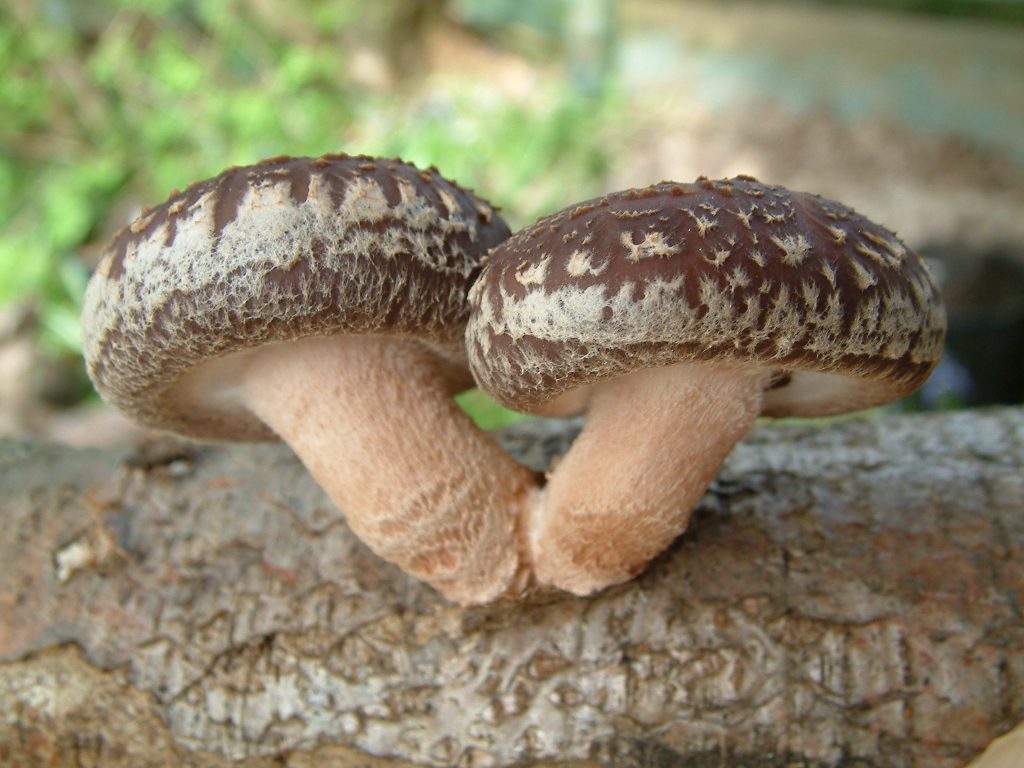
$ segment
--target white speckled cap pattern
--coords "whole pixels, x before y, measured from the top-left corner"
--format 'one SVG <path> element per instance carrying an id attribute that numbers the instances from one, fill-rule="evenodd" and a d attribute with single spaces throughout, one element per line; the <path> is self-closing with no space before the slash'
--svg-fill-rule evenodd
<path id="1" fill-rule="evenodd" d="M 538 410 L 563 393 L 631 370 L 694 360 L 743 361 L 772 369 L 776 388 L 783 388 L 803 372 L 833 374 L 843 394 L 835 407 L 820 401 L 806 408 L 791 397 L 765 398 L 766 415 L 817 415 L 889 401 L 917 389 L 941 356 L 946 318 L 938 290 L 925 263 L 892 233 L 837 202 L 740 177 L 722 181 L 700 179 L 691 185 L 666 182 L 643 189 L 620 192 L 573 206 L 538 221 L 495 248 L 470 294 L 471 316 L 467 331 L 468 352 L 475 377 L 501 403 L 520 410 Z"/>
<path id="2" fill-rule="evenodd" d="M 205 362 L 260 345 L 308 336 L 344 333 L 401 335 L 446 344 L 459 341 L 467 318 L 466 294 L 484 253 L 509 235 L 508 228 L 488 203 L 441 177 L 434 168 L 424 172 L 404 162 L 331 154 L 320 158 L 274 158 L 253 166 L 228 169 L 215 178 L 195 184 L 144 214 L 114 238 L 88 287 L 83 314 L 83 344 L 89 374 L 104 398 L 144 424 L 200 437 L 267 439 L 274 435 L 251 414 L 221 414 L 214 404 L 179 402 L 174 391 L 181 378 Z"/>

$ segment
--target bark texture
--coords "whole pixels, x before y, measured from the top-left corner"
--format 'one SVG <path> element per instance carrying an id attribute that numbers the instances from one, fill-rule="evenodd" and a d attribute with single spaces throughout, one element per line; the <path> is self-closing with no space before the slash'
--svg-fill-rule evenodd
<path id="1" fill-rule="evenodd" d="M 0 764 L 138 766 L 501 766 L 826 766 L 954 768 L 1024 719 L 1024 410 L 1004 410 L 759 428 L 734 451 L 686 533 L 636 581 L 589 599 L 540 596 L 526 604 L 460 610 L 365 550 L 289 451 L 279 446 L 204 447 L 163 442 L 117 453 L 0 442 Z M 527 424 L 503 436 L 511 450 L 536 467 L 565 449 L 574 431 L 570 424 Z"/>

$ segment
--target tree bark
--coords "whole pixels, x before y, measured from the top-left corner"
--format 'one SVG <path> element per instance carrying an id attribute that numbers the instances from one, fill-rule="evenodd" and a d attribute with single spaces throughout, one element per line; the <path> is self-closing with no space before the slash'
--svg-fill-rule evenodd
<path id="1" fill-rule="evenodd" d="M 1024 409 L 1002 409 L 933 416 L 891 416 L 817 425 L 760 427 L 735 450 L 697 511 L 689 530 L 636 581 L 585 600 L 547 594 L 524 603 L 461 610 L 367 551 L 287 449 L 274 445 L 206 447 L 163 441 L 136 450 L 90 451 L 0 442 L 0 765 L 207 766 L 826 766 L 954 768 L 1024 719 Z M 510 451 L 541 467 L 572 440 L 572 425 L 528 422 L 503 436 Z"/>

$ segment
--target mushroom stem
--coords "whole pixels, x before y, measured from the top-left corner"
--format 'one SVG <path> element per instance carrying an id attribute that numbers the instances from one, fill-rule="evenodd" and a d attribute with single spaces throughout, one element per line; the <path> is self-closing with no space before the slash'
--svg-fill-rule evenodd
<path id="1" fill-rule="evenodd" d="M 761 397 L 770 375 L 764 370 L 741 369 L 733 366 L 686 363 L 643 370 L 603 383 L 594 389 L 584 429 L 552 474 L 530 533 L 537 580 L 582 595 L 628 580 L 639 573 L 685 529 L 694 508 L 734 445 L 749 431 L 760 410 Z"/>
<path id="2" fill-rule="evenodd" d="M 531 471 L 513 461 L 490 436 L 478 429 L 451 399 L 455 389 L 439 357 L 417 341 L 366 336 L 310 338 L 257 350 L 246 363 L 241 391 L 248 407 L 289 444 L 334 503 L 344 512 L 350 526 L 377 554 L 431 584 L 449 599 L 465 604 L 485 602 L 520 589 L 529 574 L 520 545 L 521 526 L 536 483 Z"/>

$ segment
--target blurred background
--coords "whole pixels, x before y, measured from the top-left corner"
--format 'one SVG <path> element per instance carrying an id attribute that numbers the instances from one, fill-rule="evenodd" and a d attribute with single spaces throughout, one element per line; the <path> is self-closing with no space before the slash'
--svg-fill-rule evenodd
<path id="1" fill-rule="evenodd" d="M 573 202 L 627 186 L 741 173 L 839 199 L 889 227 L 933 262 L 950 303 L 951 329 L 946 360 L 910 408 L 947 408 L 1024 400 L 1024 4 L 1016 0 L 876 0 L 868 2 L 645 0 L 192 0 L 5 0 L 0 6 L 0 435 L 100 444 L 133 438 L 133 430 L 101 406 L 82 371 L 77 317 L 87 276 L 115 231 L 189 182 L 275 154 L 316 155 L 331 151 L 399 156 L 422 166 L 432 165 L 501 206 L 513 229 Z M 470 393 L 465 406 L 488 427 L 509 417 Z"/>

